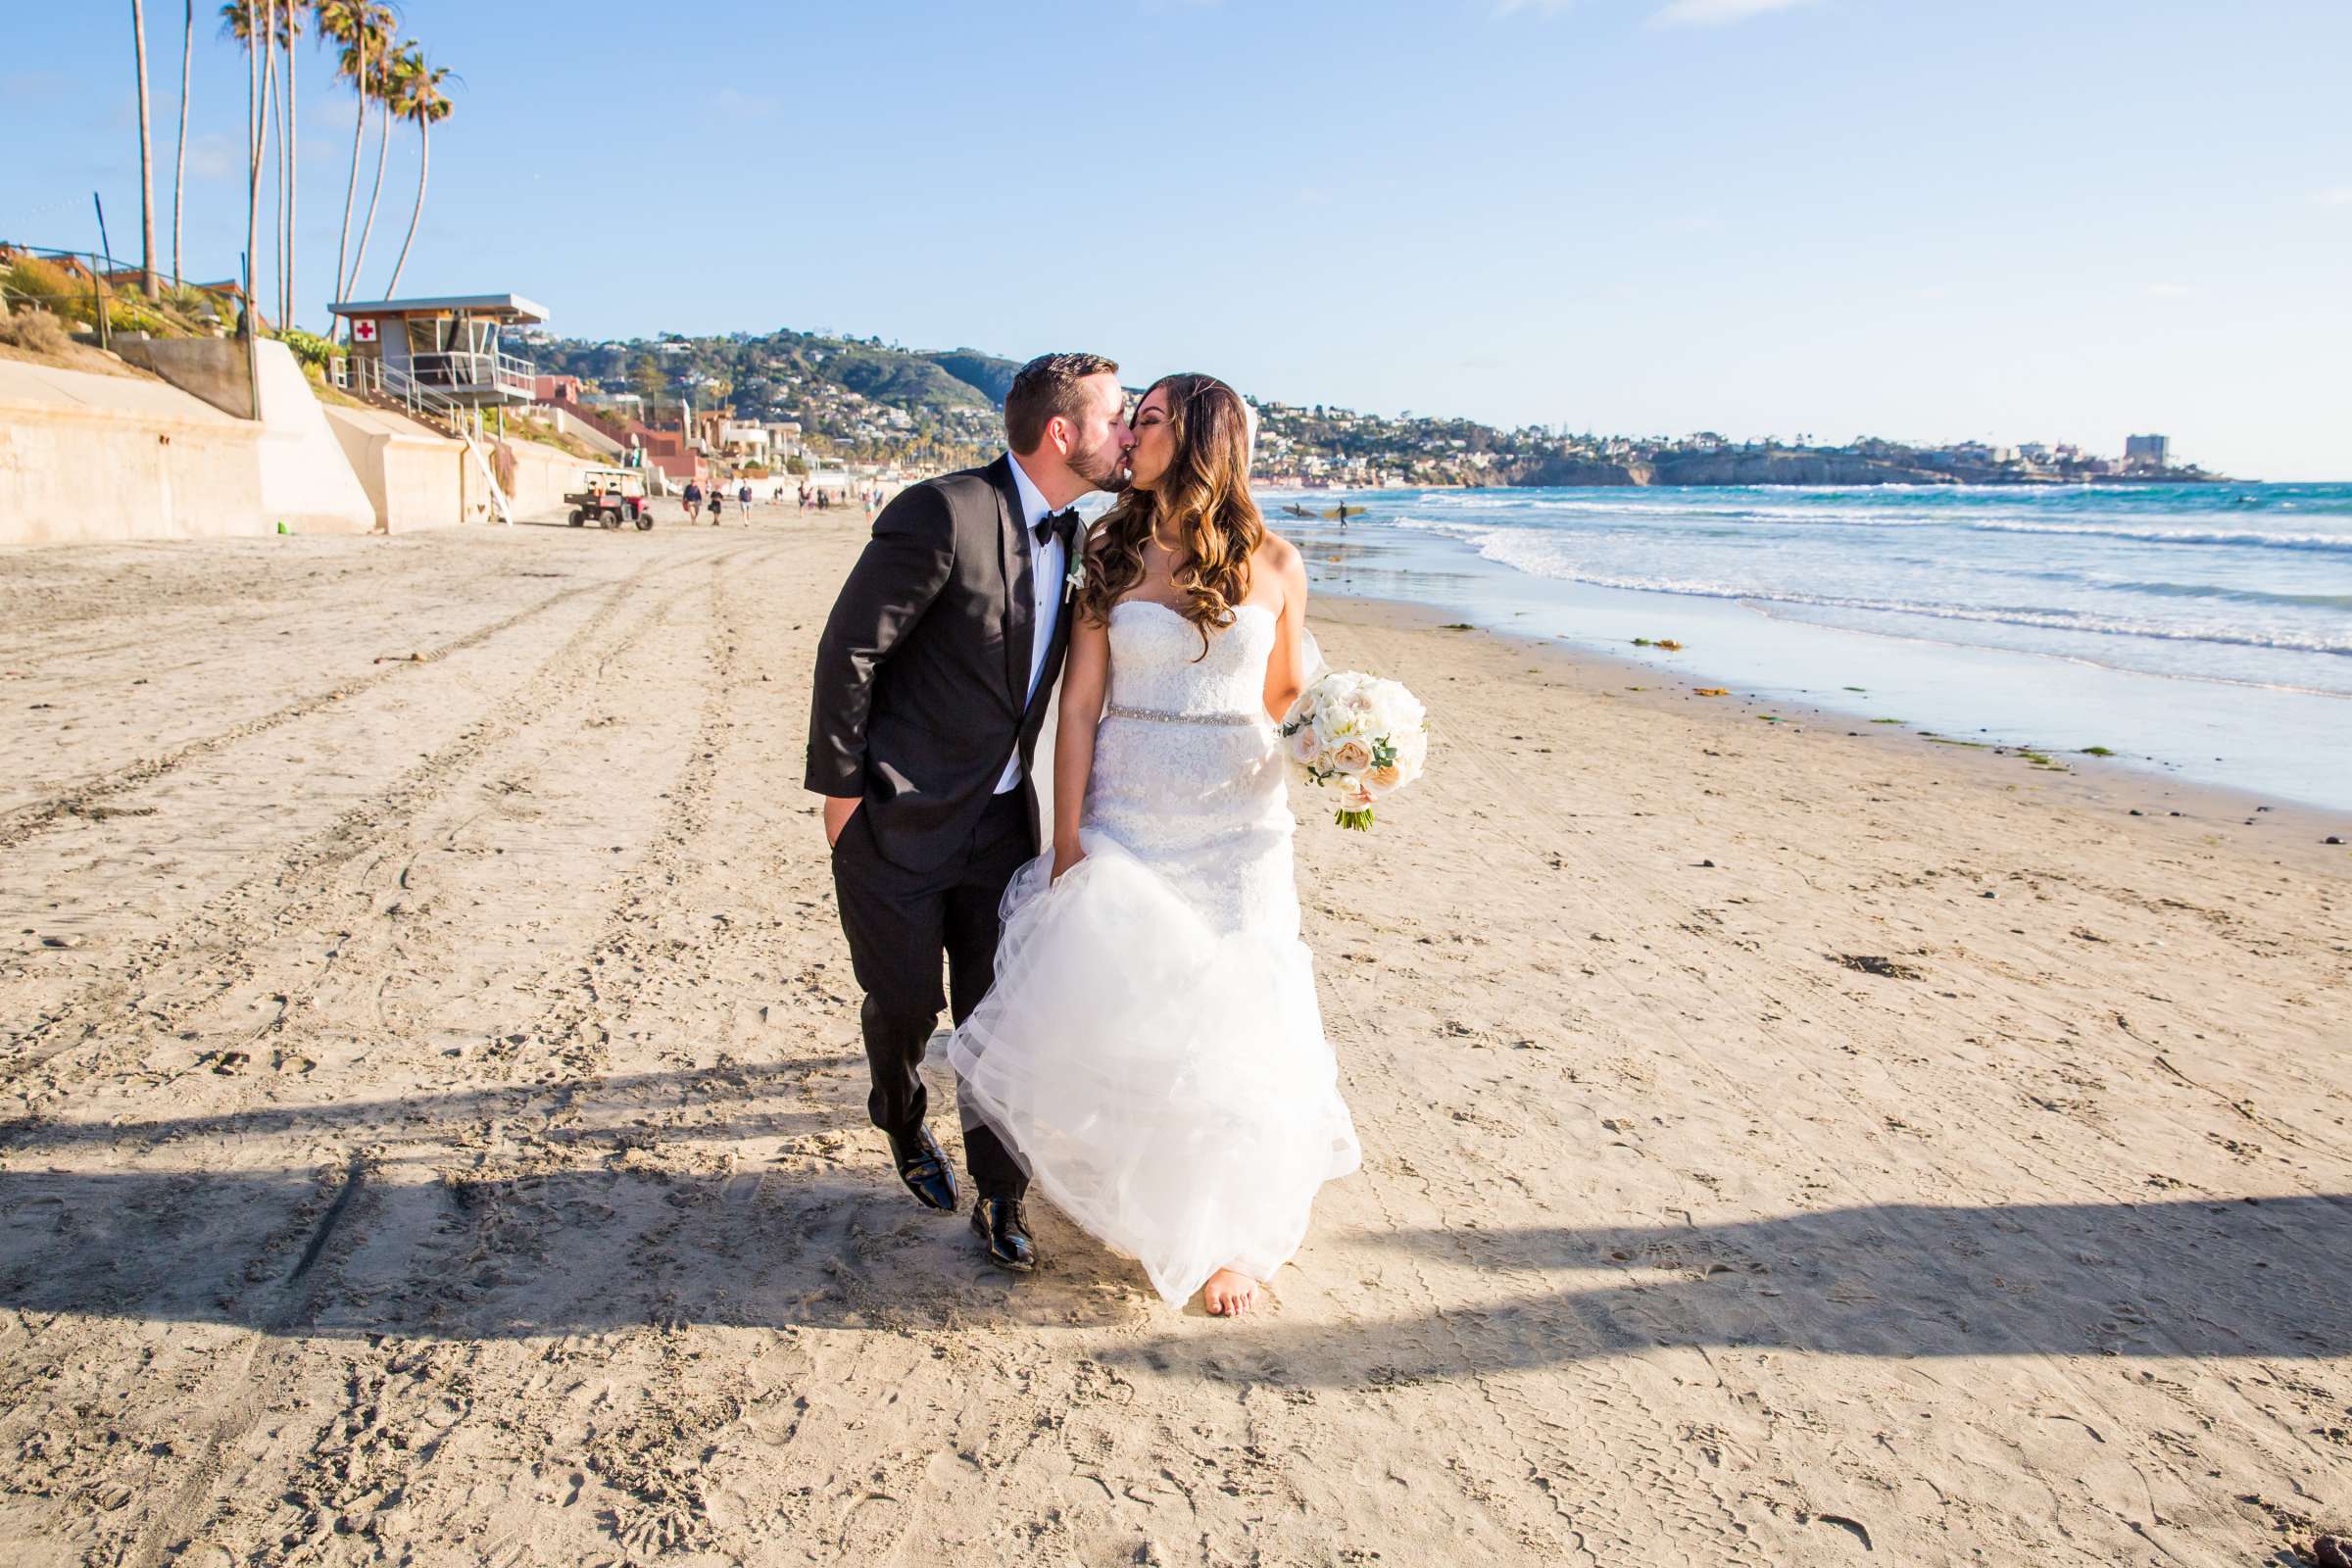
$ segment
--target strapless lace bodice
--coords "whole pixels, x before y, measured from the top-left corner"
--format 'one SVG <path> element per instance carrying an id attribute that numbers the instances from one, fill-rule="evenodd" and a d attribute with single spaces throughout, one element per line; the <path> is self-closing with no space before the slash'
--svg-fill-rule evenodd
<path id="1" fill-rule="evenodd" d="M 1110 622 L 1110 676 L 1081 827 L 1109 836 L 1159 870 L 1216 930 L 1259 929 L 1286 941 L 1298 933 L 1286 774 L 1276 727 L 1264 715 L 1262 692 L 1278 617 L 1259 607 L 1240 606 L 1231 624 L 1210 630 L 1205 656 L 1197 627 L 1163 605 L 1134 600 L 1114 607 Z"/>
<path id="2" fill-rule="evenodd" d="M 1192 715 L 1262 715 L 1262 690 L 1278 622 L 1272 612 L 1251 604 L 1236 608 L 1232 624 L 1209 631 L 1204 655 L 1200 630 L 1175 611 L 1152 601 L 1131 600 L 1113 607 L 1108 629 L 1112 652 L 1108 707 L 1136 711 Z"/>

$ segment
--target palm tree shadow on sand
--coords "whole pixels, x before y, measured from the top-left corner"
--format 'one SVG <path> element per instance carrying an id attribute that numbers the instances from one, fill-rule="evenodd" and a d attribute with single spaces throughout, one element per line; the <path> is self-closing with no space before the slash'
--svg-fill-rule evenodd
<path id="1" fill-rule="evenodd" d="M 23 1312 L 241 1326 L 280 1335 L 498 1339 L 700 1322 L 911 1330 L 1019 1322 L 1062 1326 L 1132 1321 L 1143 1309 L 1142 1275 L 1048 1212 L 1037 1215 L 1048 1265 L 1018 1281 L 988 1266 L 962 1216 L 925 1211 L 901 1189 L 860 1108 L 804 1095 L 808 1072 L 848 1058 L 614 1078 L 582 1093 L 497 1088 L 419 1097 L 266 1107 L 123 1125 L 36 1121 L 0 1126 L 0 1145 L 21 1167 L 0 1172 L 0 1306 Z M 701 1105 L 707 1120 L 675 1115 Z"/>
<path id="2" fill-rule="evenodd" d="M 1458 1270 L 1465 1301 L 1434 1313 L 1383 1319 L 1377 1281 L 1363 1296 L 1364 1317 L 1346 1323 L 1264 1322 L 1251 1339 L 1265 1376 L 1297 1384 L 1353 1388 L 1547 1367 L 1592 1357 L 1682 1347 L 1759 1348 L 1887 1358 L 2066 1354 L 2203 1358 L 2326 1358 L 2352 1352 L 2352 1194 L 2249 1200 L 1953 1207 L 1896 1204 L 1844 1208 L 1720 1225 L 1399 1231 L 1364 1239 L 1404 1253 L 1435 1278 Z M 1157 1336 L 1105 1354 L 1170 1373 L 1217 1352 L 1203 1342 Z"/>
<path id="3" fill-rule="evenodd" d="M 1140 1274 L 1054 1220 L 1041 1228 L 1051 1266 L 1018 1281 L 988 1266 L 962 1216 L 926 1212 L 899 1190 L 878 1148 L 850 1167 L 820 1175 L 767 1171 L 680 1175 L 620 1157 L 604 1170 L 384 1172 L 361 1163 L 307 1172 L 0 1173 L 0 1307 L 24 1313 L 234 1325 L 287 1336 L 493 1340 L 698 1323 L 887 1330 L 1132 1322 L 1143 1307 Z"/>

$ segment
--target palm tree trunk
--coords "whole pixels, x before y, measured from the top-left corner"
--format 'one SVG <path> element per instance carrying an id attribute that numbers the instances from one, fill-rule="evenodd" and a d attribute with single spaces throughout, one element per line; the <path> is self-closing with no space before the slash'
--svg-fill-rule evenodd
<path id="1" fill-rule="evenodd" d="M 264 161 L 274 62 L 273 49 L 249 37 L 249 166 L 248 225 L 244 274 L 241 280 L 244 331 L 249 338 L 258 335 L 258 240 L 259 193 Z"/>
<path id="2" fill-rule="evenodd" d="M 334 276 L 337 302 L 342 299 L 356 192 L 368 100 L 366 88 L 368 77 L 366 54 L 367 29 L 364 25 L 357 30 L 355 45 L 358 51 L 358 70 L 355 81 L 355 91 L 358 102 L 353 149 L 339 242 L 337 265 Z M 342 318 L 337 317 L 330 324 L 330 334 L 341 330 Z"/>
<path id="3" fill-rule="evenodd" d="M 386 294 L 386 298 L 396 298 L 399 280 L 416 234 L 424 199 L 429 169 L 429 120 L 419 119 L 420 154 L 419 184 L 410 226 Z"/>
<path id="4" fill-rule="evenodd" d="M 277 53 L 274 32 L 275 7 L 271 0 L 264 0 L 269 38 L 264 42 L 265 140 L 273 160 L 272 176 L 275 205 L 273 215 L 273 245 L 276 277 L 283 281 L 284 142 L 281 106 L 284 85 L 277 72 Z M 273 312 L 283 325 L 282 288 L 274 288 L 270 297 Z M 258 279 L 260 271 L 258 258 L 254 269 Z"/>
<path id="5" fill-rule="evenodd" d="M 287 145 L 285 163 L 286 200 L 282 322 L 286 326 L 293 326 L 298 299 L 297 261 L 299 161 L 298 157 L 298 102 L 296 65 L 295 6 L 288 4 L 288 24 L 283 43 L 286 69 L 286 102 L 284 127 Z"/>
<path id="6" fill-rule="evenodd" d="M 175 166 L 172 251 L 172 271 L 175 287 L 183 286 L 182 254 L 183 225 L 181 210 L 184 193 L 189 93 L 192 53 L 194 0 L 186 0 L 183 44 L 183 73 L 179 106 L 178 153 Z"/>
<path id="7" fill-rule="evenodd" d="M 350 274 L 342 289 L 347 297 L 357 291 L 380 200 L 388 157 L 390 110 L 388 100 L 379 99 L 379 158 L 369 203 L 354 257 Z"/>
<path id="8" fill-rule="evenodd" d="M 142 254 L 141 286 L 145 297 L 153 301 L 161 294 L 155 265 L 155 239 L 153 156 L 149 85 L 145 41 L 143 0 L 131 0 L 138 91 L 141 176 L 142 184 Z"/>

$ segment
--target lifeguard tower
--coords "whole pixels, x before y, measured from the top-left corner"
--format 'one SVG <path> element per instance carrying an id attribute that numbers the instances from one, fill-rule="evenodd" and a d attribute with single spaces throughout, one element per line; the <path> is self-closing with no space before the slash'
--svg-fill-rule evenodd
<path id="1" fill-rule="evenodd" d="M 468 424 L 479 433 L 481 411 L 533 401 L 535 368 L 528 362 L 503 352 L 501 329 L 514 324 L 536 325 L 549 319 L 546 308 L 515 294 L 497 294 L 332 304 L 329 312 L 349 322 L 349 349 L 337 363 L 336 385 L 358 395 L 398 401 L 412 413 L 446 425 Z"/>
<path id="2" fill-rule="evenodd" d="M 464 441 L 502 521 L 513 522 L 512 509 L 487 458 L 483 410 L 497 413 L 497 436 L 504 438 L 503 409 L 534 401 L 535 366 L 502 351 L 501 332 L 511 324 L 536 325 L 549 319 L 546 308 L 514 293 L 331 304 L 330 313 L 349 323 L 349 347 L 331 361 L 333 385 L 362 399 L 402 413 Z"/>

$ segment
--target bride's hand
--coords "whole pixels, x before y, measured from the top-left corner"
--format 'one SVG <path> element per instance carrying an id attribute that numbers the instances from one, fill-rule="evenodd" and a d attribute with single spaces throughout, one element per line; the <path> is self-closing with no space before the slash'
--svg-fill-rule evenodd
<path id="1" fill-rule="evenodd" d="M 1085 852 L 1076 844 L 1058 844 L 1054 845 L 1054 852 L 1052 880 L 1055 881 L 1086 858 Z"/>

